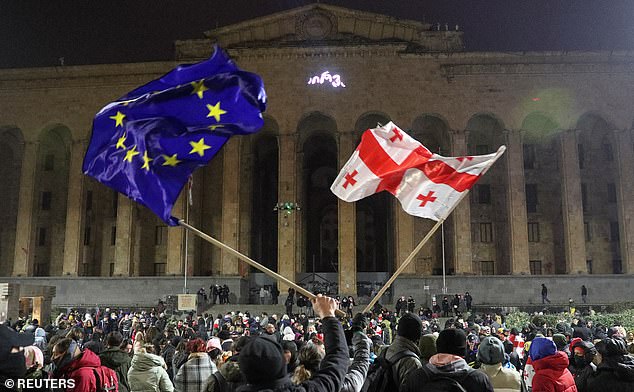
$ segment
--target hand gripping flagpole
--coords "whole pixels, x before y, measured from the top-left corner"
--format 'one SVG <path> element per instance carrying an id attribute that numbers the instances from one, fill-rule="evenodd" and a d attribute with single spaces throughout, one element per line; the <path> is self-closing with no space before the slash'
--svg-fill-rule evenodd
<path id="1" fill-rule="evenodd" d="M 293 282 L 287 278 L 273 271 L 268 268 L 220 241 L 212 237 L 190 225 L 182 219 L 178 220 L 179 225 L 189 230 L 203 239 L 217 246 L 262 272 L 275 279 L 282 281 L 296 290 L 297 292 L 302 294 L 312 300 L 316 299 L 316 295 Z M 335 312 L 338 316 L 345 317 L 347 314 L 338 308 Z"/>
<path id="2" fill-rule="evenodd" d="M 362 313 L 368 313 L 377 301 L 378 301 L 396 279 L 407 267 L 427 242 L 443 224 L 446 218 L 438 221 L 427 234 L 419 243 L 410 254 L 401 264 L 400 266 L 365 308 Z M 488 167 L 484 169 L 480 176 L 483 176 L 493 165 L 505 151 L 506 147 L 503 144 L 498 150 L 491 163 Z M 469 192 L 469 190 L 465 190 L 460 196 L 457 202 L 452 207 L 447 214 L 447 218 L 451 213 L 460 203 L 466 196 Z"/>

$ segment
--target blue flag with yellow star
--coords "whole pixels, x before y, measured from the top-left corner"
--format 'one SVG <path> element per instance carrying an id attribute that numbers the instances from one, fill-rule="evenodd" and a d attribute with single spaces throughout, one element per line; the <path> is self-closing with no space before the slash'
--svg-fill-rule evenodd
<path id="1" fill-rule="evenodd" d="M 101 109 L 94 118 L 92 136 L 83 163 L 83 173 L 148 207 L 168 224 L 173 226 L 178 224 L 177 218 L 171 216 L 172 207 L 189 177 L 196 169 L 205 165 L 216 155 L 232 135 L 256 133 L 263 125 L 262 113 L 266 107 L 266 96 L 261 78 L 255 74 L 240 70 L 221 49 L 216 48 L 211 58 L 196 64 L 179 66 L 162 77 L 136 89 Z"/>

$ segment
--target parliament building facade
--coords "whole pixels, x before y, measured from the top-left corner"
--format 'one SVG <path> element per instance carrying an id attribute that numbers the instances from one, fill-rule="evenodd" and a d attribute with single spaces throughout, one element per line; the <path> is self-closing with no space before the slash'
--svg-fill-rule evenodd
<path id="1" fill-rule="evenodd" d="M 182 228 L 170 228 L 145 208 L 83 175 L 80 167 L 90 138 L 93 116 L 101 107 L 180 64 L 208 58 L 217 42 L 245 70 L 260 74 L 269 98 L 263 130 L 253 135 L 233 137 L 209 165 L 194 174 L 190 207 L 184 191 L 173 213 L 290 279 L 307 272 L 337 272 L 340 293 L 356 294 L 358 273 L 395 271 L 435 222 L 406 215 L 394 197 L 384 192 L 352 204 L 337 199 L 328 187 L 356 147 L 364 130 L 392 121 L 433 151 L 448 156 L 486 154 L 506 144 L 507 152 L 481 180 L 404 272 L 409 278 L 441 275 L 444 256 L 447 274 L 459 276 L 608 275 L 634 273 L 634 52 L 465 52 L 461 30 L 321 4 L 315 4 L 207 31 L 202 39 L 175 42 L 175 61 L 161 62 L 0 70 L 0 268 L 0 278 L 184 276 L 186 266 L 190 276 L 248 277 L 253 271 L 233 256 L 191 235 L 186 242 Z"/>

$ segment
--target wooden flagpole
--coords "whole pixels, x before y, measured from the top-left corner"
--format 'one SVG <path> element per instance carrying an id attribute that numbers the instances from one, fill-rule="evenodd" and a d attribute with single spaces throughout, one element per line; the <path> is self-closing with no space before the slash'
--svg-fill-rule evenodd
<path id="1" fill-rule="evenodd" d="M 316 299 L 316 295 L 293 282 L 287 278 L 273 271 L 268 268 L 220 241 L 190 225 L 182 219 L 178 220 L 179 225 L 187 229 L 207 241 L 221 248 L 236 257 L 273 278 L 281 281 L 294 288 L 297 292 L 302 294 L 312 300 Z M 346 313 L 341 310 L 337 309 L 336 312 L 337 316 L 345 317 Z"/>
<path id="2" fill-rule="evenodd" d="M 446 218 L 438 221 L 427 234 L 419 243 L 401 265 L 379 291 L 366 307 L 363 311 L 363 313 L 369 312 L 375 304 L 410 263 L 426 243 L 441 226 L 446 219 Z M 492 162 L 479 176 L 483 176 L 493 165 L 506 150 L 506 146 L 501 146 L 498 150 Z M 458 200 L 447 213 L 448 217 L 455 208 L 456 208 L 469 192 L 469 190 L 467 190 L 461 194 Z"/>

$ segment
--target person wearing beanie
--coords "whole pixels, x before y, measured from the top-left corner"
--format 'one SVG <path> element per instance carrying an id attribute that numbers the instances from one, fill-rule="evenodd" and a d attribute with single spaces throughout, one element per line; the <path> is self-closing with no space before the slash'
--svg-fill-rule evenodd
<path id="1" fill-rule="evenodd" d="M 281 345 L 269 338 L 263 337 L 252 338 L 241 350 L 238 361 L 241 371 L 248 383 L 239 389 L 245 391 L 274 390 L 278 392 L 292 391 L 297 392 L 305 391 L 318 392 L 338 392 L 341 387 L 349 361 L 345 337 L 341 324 L 335 317 L 336 302 L 331 298 L 319 295 L 312 301 L 314 310 L 321 318 L 326 350 L 326 354 L 319 368 L 311 378 L 298 385 L 293 385 L 286 371 L 286 363 Z"/>
<path id="2" fill-rule="evenodd" d="M 392 364 L 392 371 L 395 385 L 402 387 L 409 373 L 414 370 L 421 368 L 420 355 L 418 344 L 422 331 L 422 323 L 419 317 L 413 313 L 406 313 L 397 320 L 397 335 L 390 346 L 386 348 L 385 357 L 391 364 L 394 358 L 401 352 L 407 352 L 411 353 Z"/>
<path id="3" fill-rule="evenodd" d="M 437 353 L 436 347 L 436 343 L 437 337 L 436 335 L 430 333 L 422 336 L 419 341 L 420 360 L 422 364 L 428 363 L 430 358 Z"/>
<path id="4" fill-rule="evenodd" d="M 520 375 L 517 371 L 503 367 L 505 350 L 503 342 L 495 337 L 486 337 L 481 342 L 478 350 L 477 357 L 481 364 L 480 370 L 487 374 L 496 392 L 508 392 L 521 391 L 521 382 Z"/>
<path id="5" fill-rule="evenodd" d="M 532 392 L 546 391 L 559 392 L 577 392 L 576 384 L 572 375 L 568 369 L 569 362 L 568 357 L 563 351 L 558 351 L 556 345 L 552 340 L 542 337 L 537 337 L 531 341 L 529 352 L 535 372 L 532 381 Z"/>
<path id="6" fill-rule="evenodd" d="M 595 373 L 588 378 L 586 392 L 618 391 L 630 391 L 634 390 L 634 357 L 627 354 L 626 342 L 620 338 L 606 338 L 597 343 L 595 347 L 598 352 L 595 359 L 595 363 L 599 362 Z"/>
<path id="7" fill-rule="evenodd" d="M 487 375 L 481 371 L 473 369 L 468 365 L 464 358 L 467 353 L 467 336 L 461 329 L 446 329 L 441 331 L 436 341 L 437 354 L 433 355 L 427 364 L 409 374 L 400 392 L 412 392 L 424 390 L 426 385 L 434 385 L 437 390 L 450 388 L 453 384 L 455 390 L 458 384 L 468 392 L 494 392 L 493 386 Z"/>

